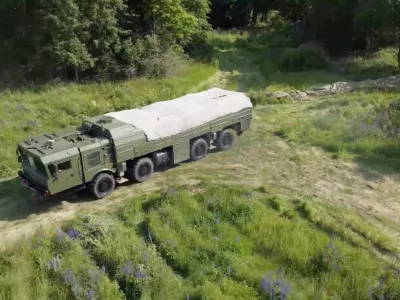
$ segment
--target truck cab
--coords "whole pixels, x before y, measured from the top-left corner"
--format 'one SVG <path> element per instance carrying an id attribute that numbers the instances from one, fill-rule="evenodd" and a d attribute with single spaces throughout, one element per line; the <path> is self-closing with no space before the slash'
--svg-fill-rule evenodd
<path id="1" fill-rule="evenodd" d="M 125 171 L 124 165 L 118 162 L 124 162 L 134 156 L 135 143 L 145 143 L 145 134 L 131 125 L 122 123 L 109 117 L 100 116 L 85 120 L 79 128 L 67 130 L 53 134 L 46 134 L 23 141 L 18 144 L 16 153 L 19 161 L 22 165 L 19 174 L 22 184 L 26 187 L 45 196 L 54 195 L 68 190 L 88 186 L 95 176 L 102 172 L 106 172 L 118 176 L 118 173 Z"/>
<path id="2" fill-rule="evenodd" d="M 19 143 L 17 150 L 18 159 L 22 164 L 19 174 L 21 182 L 24 186 L 41 194 L 47 196 L 56 194 L 61 191 L 70 189 L 83 184 L 84 180 L 81 165 L 81 159 L 79 147 L 71 145 L 67 140 L 63 139 L 55 141 L 56 135 L 48 136 L 47 135 L 38 137 Z"/>

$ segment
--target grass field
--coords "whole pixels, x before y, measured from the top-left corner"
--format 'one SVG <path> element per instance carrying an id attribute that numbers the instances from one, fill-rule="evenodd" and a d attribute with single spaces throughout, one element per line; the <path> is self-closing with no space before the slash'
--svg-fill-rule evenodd
<path id="1" fill-rule="evenodd" d="M 63 231 L 41 232 L 1 258 L 0 299 L 63 299 L 75 296 L 81 300 L 93 292 L 93 299 L 176 299 L 272 299 L 271 295 L 286 295 L 282 299 L 330 299 L 335 296 L 341 299 L 367 299 L 370 291 L 376 295 L 400 292 L 400 282 L 396 280 L 397 269 L 394 264 L 380 259 L 370 248 L 373 244 L 390 252 L 396 249 L 388 237 L 381 234 L 357 216 L 350 215 L 346 216 L 315 207 L 300 199 L 286 199 L 261 190 L 241 186 L 219 185 L 204 182 L 199 185 L 167 188 L 163 191 L 130 199 L 122 209 L 99 216 L 87 215 L 64 225 Z M 385 278 L 380 290 L 376 287 L 381 278 Z M 344 217 L 347 222 L 336 222 Z"/>
<path id="2" fill-rule="evenodd" d="M 33 204 L 26 201 L 26 195 L 14 181 L 4 183 L 0 188 L 0 237 L 44 224 L 45 228 L 9 247 L 0 256 L 0 299 L 232 299 L 400 299 L 400 245 L 399 160 L 396 154 L 399 147 L 397 110 L 390 106 L 396 99 L 396 93 L 376 91 L 316 99 L 303 102 L 260 106 L 255 108 L 252 126 L 230 151 L 211 154 L 201 161 L 180 166 L 156 175 L 148 182 L 130 187 L 121 187 L 108 199 L 90 202 L 62 198 L 52 203 Z M 37 90 L 3 92 L 1 96 L 12 110 L 3 117 L 21 124 L 27 120 L 40 119 L 38 126 L 25 132 L 19 126 L 2 133 L 6 151 L 2 162 L 3 174 L 14 174 L 17 165 L 12 158 L 14 141 L 26 135 L 76 124 L 82 115 L 94 115 L 110 110 L 137 106 L 214 86 L 247 92 L 298 88 L 328 83 L 347 78 L 358 79 L 391 74 L 394 64 L 389 49 L 367 59 L 353 58 L 348 60 L 350 74 L 338 75 L 331 69 L 296 73 L 279 72 L 274 65 L 275 50 L 247 35 L 215 33 L 212 37 L 219 68 L 205 65 L 195 65 L 183 69 L 173 78 L 155 81 L 139 81 L 116 84 L 46 87 Z M 261 54 L 269 58 L 260 63 Z"/>

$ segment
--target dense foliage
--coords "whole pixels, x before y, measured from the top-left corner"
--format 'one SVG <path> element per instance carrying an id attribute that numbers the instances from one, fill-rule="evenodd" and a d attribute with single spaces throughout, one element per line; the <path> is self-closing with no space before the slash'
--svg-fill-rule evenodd
<path id="1" fill-rule="evenodd" d="M 43 0 L 3 0 L 0 4 L 0 80 L 16 80 L 19 73 L 22 77 L 53 79 L 57 77 L 78 79 L 95 76 L 106 77 L 162 76 L 166 74 L 177 57 L 184 52 L 195 54 L 206 45 L 206 33 L 211 27 L 227 29 L 267 23 L 271 11 L 276 11 L 291 24 L 298 46 L 306 41 L 319 42 L 330 55 L 345 55 L 355 50 L 376 50 L 381 46 L 400 45 L 399 35 L 400 21 L 400 4 L 393 0 L 286 0 L 282 1 L 270 0 L 151 0 L 147 1 L 117 0 L 84 1 L 80 0 L 55 0 L 50 2 Z"/>
<path id="2" fill-rule="evenodd" d="M 1 46 L 0 51 L 0 68 L 9 70 L 14 67 L 33 76 L 45 75 L 50 79 L 58 76 L 79 78 L 80 76 L 113 74 L 118 75 L 161 75 L 165 73 L 163 65 L 166 61 L 171 61 L 171 50 L 186 45 L 201 30 L 207 29 L 206 16 L 209 8 L 206 0 L 191 1 L 183 0 L 174 1 L 162 0 L 140 1 L 108 0 L 95 1 L 69 0 L 57 0 L 50 2 L 43 0 L 7 0 L 0 3 Z"/>
<path id="3" fill-rule="evenodd" d="M 376 50 L 377 46 L 392 44 L 399 44 L 399 23 L 400 5 L 398 1 L 390 0 L 288 0 L 281 1 L 263 0 L 244 1 L 240 0 L 213 0 L 211 19 L 212 26 L 223 28 L 229 28 L 233 26 L 246 26 L 265 21 L 269 13 L 273 10 L 277 10 L 293 24 L 300 24 L 308 39 L 321 42 L 332 55 L 343 55 L 355 50 Z"/>

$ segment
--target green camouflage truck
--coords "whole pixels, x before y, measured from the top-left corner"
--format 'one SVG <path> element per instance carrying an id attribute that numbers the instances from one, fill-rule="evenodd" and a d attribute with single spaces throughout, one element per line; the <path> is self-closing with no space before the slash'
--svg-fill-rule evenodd
<path id="1" fill-rule="evenodd" d="M 141 108 L 110 113 L 85 119 L 79 127 L 31 138 L 18 143 L 16 153 L 21 166 L 19 177 L 23 186 L 43 196 L 50 196 L 81 188 L 87 189 L 95 199 L 101 199 L 109 196 L 118 184 L 126 182 L 146 182 L 160 166 L 175 165 L 187 160 L 198 161 L 205 157 L 212 147 L 223 151 L 232 147 L 235 135 L 239 136 L 250 127 L 252 116 L 252 103 L 244 94 L 215 88 L 202 92 L 167 101 L 163 101 Z"/>

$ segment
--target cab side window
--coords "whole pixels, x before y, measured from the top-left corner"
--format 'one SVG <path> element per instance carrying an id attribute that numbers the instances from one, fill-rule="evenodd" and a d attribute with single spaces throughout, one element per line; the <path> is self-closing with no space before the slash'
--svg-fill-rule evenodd
<path id="1" fill-rule="evenodd" d="M 101 163 L 100 152 L 95 152 L 87 155 L 87 159 L 88 167 L 91 168 L 95 167 L 102 164 Z"/>
<path id="2" fill-rule="evenodd" d="M 66 161 L 68 162 L 65 162 L 58 164 L 58 171 L 63 172 L 61 171 L 66 171 L 72 168 L 71 161 Z"/>

